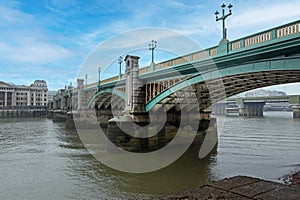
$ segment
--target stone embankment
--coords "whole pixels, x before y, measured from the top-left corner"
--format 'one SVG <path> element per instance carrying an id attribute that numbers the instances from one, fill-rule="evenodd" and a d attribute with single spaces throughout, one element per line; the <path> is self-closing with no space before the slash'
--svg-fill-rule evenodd
<path id="1" fill-rule="evenodd" d="M 273 182 L 255 178 L 243 176 L 235 176 L 237 177 L 228 178 L 218 181 L 212 182 L 193 190 L 185 192 L 179 195 L 175 195 L 158 199 L 165 200 L 220 200 L 218 199 L 227 200 L 300 200 L 300 187 L 293 185 L 287 185 L 280 183 Z M 299 179 L 299 173 L 298 176 Z"/>

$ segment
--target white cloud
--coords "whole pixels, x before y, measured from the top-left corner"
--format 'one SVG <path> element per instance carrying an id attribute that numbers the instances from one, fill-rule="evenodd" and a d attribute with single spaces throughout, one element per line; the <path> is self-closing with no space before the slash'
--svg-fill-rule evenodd
<path id="1" fill-rule="evenodd" d="M 32 22 L 34 18 L 33 15 L 26 13 L 23 12 L 19 10 L 10 8 L 3 6 L 0 5 L 0 17 L 2 26 L 5 26 L 10 25 L 13 23 L 15 23 L 19 25 L 24 25 L 24 23 L 28 23 Z"/>
<path id="2" fill-rule="evenodd" d="M 269 23 L 278 25 L 284 21 L 289 20 L 294 18 L 299 19 L 300 15 L 299 9 L 300 7 L 300 1 L 281 1 L 275 4 L 271 4 L 259 5 L 259 3 L 256 3 L 256 6 L 251 7 L 246 9 L 240 9 L 237 14 L 234 14 L 231 18 L 231 20 L 230 27 L 253 26 L 255 26 L 261 24 L 267 24 Z"/>
<path id="3" fill-rule="evenodd" d="M 42 32 L 41 27 L 37 26 L 39 24 L 38 19 L 35 18 L 34 15 L 23 12 L 16 8 L 11 8 L 0 4 L 0 18 L 1 22 L 0 26 L 6 27 L 1 30 L 0 31 L 1 36 L 0 41 L 0 58 L 8 63 L 21 64 L 24 62 L 26 63 L 39 64 L 43 64 L 51 62 L 55 62 L 59 60 L 71 57 L 73 55 L 71 51 L 64 47 L 58 44 L 55 44 L 54 39 L 50 40 L 51 37 Z"/>
<path id="4" fill-rule="evenodd" d="M 0 58 L 10 61 L 14 63 L 19 63 L 26 62 L 38 64 L 43 64 L 56 61 L 67 58 L 72 56 L 72 52 L 60 46 L 49 43 L 33 38 L 30 40 L 24 40 L 21 38 L 13 43 L 0 41 Z"/>
<path id="5" fill-rule="evenodd" d="M 46 0 L 45 2 L 45 6 L 50 10 L 59 14 L 64 15 L 68 15 L 76 13 L 80 8 L 78 7 L 81 5 L 78 5 L 77 1 L 69 0 Z"/>

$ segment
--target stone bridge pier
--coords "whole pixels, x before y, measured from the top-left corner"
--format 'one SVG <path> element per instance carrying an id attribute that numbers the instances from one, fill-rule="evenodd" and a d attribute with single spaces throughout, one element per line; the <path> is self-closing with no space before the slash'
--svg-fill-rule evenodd
<path id="1" fill-rule="evenodd" d="M 66 116 L 67 112 L 66 107 L 67 101 L 67 97 L 65 95 L 65 89 L 60 89 L 57 94 L 53 97 L 53 106 L 52 115 L 51 113 L 48 117 L 52 118 L 53 122 L 65 122 L 66 120 Z"/>
<path id="2" fill-rule="evenodd" d="M 293 114 L 293 118 L 300 118 L 300 105 L 294 105 L 292 106 Z"/>
<path id="3" fill-rule="evenodd" d="M 239 109 L 239 115 L 242 116 L 263 116 L 263 110 L 265 103 L 266 102 L 243 102 L 243 103 Z"/>
<path id="4" fill-rule="evenodd" d="M 212 105 L 212 110 L 215 115 L 225 115 L 226 111 L 227 103 L 225 102 L 218 102 L 220 103 L 216 103 Z"/>
<path id="5" fill-rule="evenodd" d="M 290 97 L 290 103 L 292 106 L 293 114 L 293 118 L 300 118 L 300 96 L 296 95 L 294 95 Z"/>
<path id="6" fill-rule="evenodd" d="M 191 108 L 186 104 L 184 110 L 180 109 L 175 105 L 171 109 L 164 111 L 165 115 L 160 112 L 159 109 L 164 109 L 162 105 L 158 108 L 150 118 L 149 113 L 145 110 L 146 98 L 146 90 L 145 83 L 138 78 L 139 66 L 139 57 L 127 55 L 125 59 L 126 67 L 126 77 L 125 84 L 126 90 L 125 108 L 121 116 L 116 116 L 108 121 L 107 136 L 115 145 L 129 151 L 136 152 L 148 152 L 156 150 L 168 144 L 176 135 L 179 129 L 183 129 L 186 130 L 186 137 L 188 137 L 192 129 L 198 132 L 194 139 L 194 143 L 201 143 L 209 128 L 213 128 L 209 131 L 217 131 L 216 126 L 216 120 L 210 118 L 211 111 L 201 111 Z M 188 124 L 184 127 L 181 127 L 182 124 Z M 101 119 L 100 115 L 97 120 Z M 161 119 L 164 118 L 165 122 Z"/>

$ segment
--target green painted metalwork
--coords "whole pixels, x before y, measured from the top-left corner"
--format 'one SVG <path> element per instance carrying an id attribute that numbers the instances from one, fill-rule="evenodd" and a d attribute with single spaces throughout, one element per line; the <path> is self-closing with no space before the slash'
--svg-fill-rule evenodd
<path id="1" fill-rule="evenodd" d="M 108 89 L 102 90 L 98 92 L 92 97 L 88 103 L 87 108 L 89 108 L 96 98 L 100 95 L 105 93 L 109 93 L 114 94 L 118 96 L 124 100 L 126 99 L 126 97 L 125 93 L 122 92 L 114 89 L 112 88 Z"/>
<path id="2" fill-rule="evenodd" d="M 219 69 L 218 71 L 214 71 L 208 72 L 194 76 L 190 78 L 180 82 L 167 89 L 163 91 L 158 95 L 146 104 L 146 111 L 148 111 L 155 105 L 172 94 L 188 86 L 208 80 L 216 78 L 220 78 L 234 75 L 239 74 L 250 74 L 256 72 L 268 71 L 273 70 L 300 70 L 300 57 L 297 57 L 297 59 L 287 58 L 282 58 L 282 60 L 278 60 L 264 61 L 260 62 L 241 65 L 227 68 Z"/>
<path id="3" fill-rule="evenodd" d="M 300 105 L 300 99 L 299 95 L 291 95 L 289 99 L 290 100 L 290 104 L 295 105 Z"/>
<path id="4" fill-rule="evenodd" d="M 238 74 L 259 72 L 273 70 L 300 70 L 299 62 L 300 58 L 288 59 L 290 55 L 300 53 L 300 20 L 289 23 L 229 42 L 225 45 L 228 45 L 225 52 L 220 51 L 221 46 L 216 46 L 203 50 L 172 59 L 156 64 L 152 73 L 149 66 L 139 69 L 139 78 L 146 83 L 151 82 L 155 82 L 159 80 L 173 79 L 175 77 L 181 77 L 192 76 L 192 77 L 176 84 L 161 93 L 146 104 L 146 110 L 150 109 L 156 104 L 171 94 L 183 88 L 212 78 L 229 76 Z M 105 92 L 112 93 L 115 86 L 125 86 L 125 80 L 119 81 L 113 77 L 106 80 L 101 81 L 100 93 L 95 94 L 89 102 L 89 107 L 97 96 Z M 97 87 L 92 84 L 90 88 L 85 88 L 84 91 L 92 91 Z M 118 94 L 121 98 L 125 99 L 125 94 Z M 214 71 L 208 66 L 215 65 Z"/>
<path id="5" fill-rule="evenodd" d="M 245 62 L 251 56 L 257 55 L 258 56 L 263 53 L 269 52 L 277 50 L 284 49 L 292 45 L 299 45 L 300 33 L 300 20 L 289 23 L 248 36 L 229 42 L 228 43 L 228 50 L 226 55 L 223 51 L 218 54 L 218 51 L 214 52 L 216 50 L 220 47 L 216 46 L 203 50 L 186 55 L 181 56 L 187 58 L 186 62 L 178 63 L 173 62 L 179 58 L 172 59 L 156 64 L 154 72 L 151 73 L 150 66 L 145 67 L 140 69 L 140 78 L 148 80 L 155 81 L 157 77 L 164 78 L 168 75 L 175 69 L 180 72 L 187 67 L 187 65 L 190 69 L 190 73 L 192 73 L 195 66 L 200 68 L 212 60 L 217 64 L 220 62 L 229 62 L 235 59 L 243 59 Z M 117 76 L 116 77 L 110 78 L 106 80 L 101 81 L 101 88 L 108 88 L 117 83 L 120 85 L 125 85 L 124 81 L 120 83 L 116 80 Z M 200 54 L 198 53 L 203 53 L 203 57 L 197 59 L 193 59 L 193 55 Z M 92 90 L 97 87 L 95 84 L 94 88 L 89 88 Z"/>

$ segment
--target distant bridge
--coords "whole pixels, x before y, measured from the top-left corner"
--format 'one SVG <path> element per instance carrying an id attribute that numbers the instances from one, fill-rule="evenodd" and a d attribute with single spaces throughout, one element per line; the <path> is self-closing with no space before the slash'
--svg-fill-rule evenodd
<path id="1" fill-rule="evenodd" d="M 265 104 L 276 103 L 287 103 L 291 105 L 291 106 L 294 110 L 294 117 L 298 119 L 297 112 L 298 108 L 300 104 L 300 95 L 288 95 L 284 96 L 274 96 L 252 97 L 245 97 L 229 98 L 225 100 L 212 105 L 212 110 L 215 114 L 220 115 L 225 115 L 228 111 L 229 110 L 233 110 L 234 107 L 235 108 L 235 112 L 239 112 L 240 115 L 245 116 L 263 116 L 263 109 L 265 105 Z"/>

